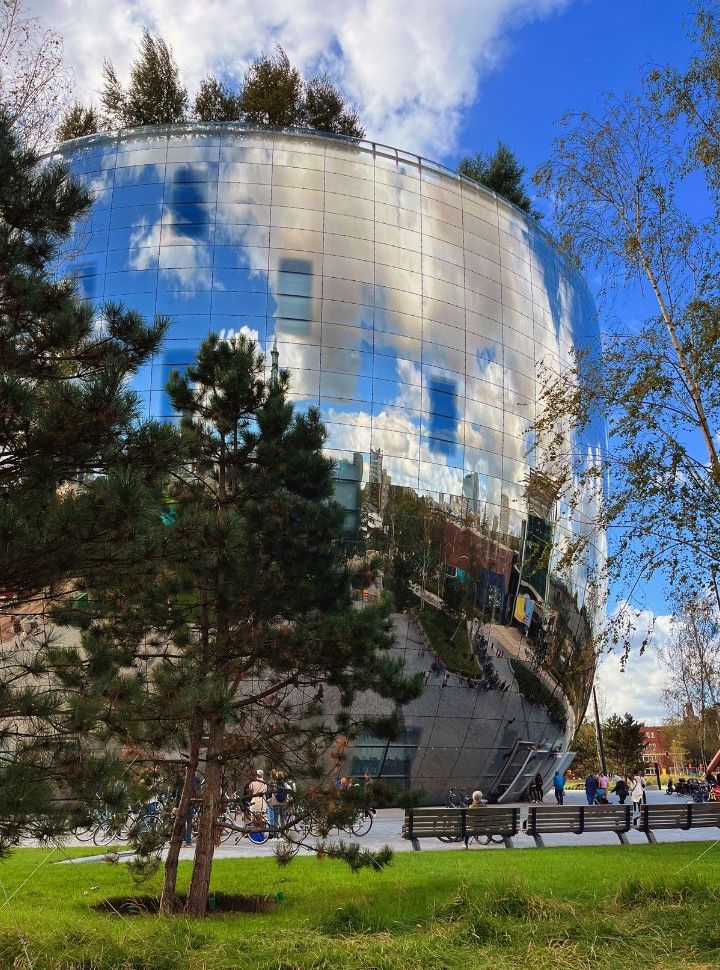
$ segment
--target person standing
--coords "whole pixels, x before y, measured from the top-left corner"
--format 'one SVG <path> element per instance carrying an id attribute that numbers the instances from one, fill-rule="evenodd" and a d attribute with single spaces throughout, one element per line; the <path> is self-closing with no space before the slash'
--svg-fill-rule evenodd
<path id="1" fill-rule="evenodd" d="M 585 786 L 586 796 L 588 805 L 594 805 L 598 784 L 597 777 L 591 773 L 586 777 Z"/>
<path id="2" fill-rule="evenodd" d="M 633 821 L 636 825 L 637 820 L 640 816 L 640 807 L 643 801 L 644 795 L 644 784 L 640 775 L 637 772 L 633 777 L 630 786 L 630 796 L 632 800 L 633 808 Z"/>
<path id="3" fill-rule="evenodd" d="M 249 808 L 252 814 L 253 824 L 256 828 L 264 827 L 265 821 L 265 815 L 267 808 L 267 798 L 266 800 L 268 786 L 264 779 L 264 771 L 261 769 L 257 769 L 253 779 L 248 785 L 246 790 L 250 800 Z"/>
<path id="4" fill-rule="evenodd" d="M 270 839 L 275 836 L 274 830 L 276 826 L 276 784 L 278 773 L 276 770 L 271 770 L 269 783 L 268 783 L 266 796 L 267 800 L 267 814 L 268 826 L 270 830 Z"/>
<path id="5" fill-rule="evenodd" d="M 607 805 L 608 802 L 608 797 L 609 780 L 608 776 L 605 771 L 602 771 L 598 779 L 599 787 L 602 791 L 602 802 Z"/>
<path id="6" fill-rule="evenodd" d="M 614 793 L 618 796 L 619 804 L 624 805 L 629 792 L 629 788 L 626 779 L 622 777 L 617 779 L 614 790 Z"/>
<path id="7" fill-rule="evenodd" d="M 275 772 L 275 777 L 273 797 L 274 805 L 274 823 L 276 830 L 283 830 L 286 824 L 286 817 L 289 786 L 285 779 L 283 772 L 279 770 Z"/>
<path id="8" fill-rule="evenodd" d="M 564 801 L 565 776 L 558 770 L 553 777 L 553 784 L 557 805 L 563 805 Z"/>
<path id="9" fill-rule="evenodd" d="M 538 772 L 535 777 L 534 782 L 534 794 L 533 801 L 539 802 L 543 801 L 544 794 L 543 790 L 544 786 L 542 775 Z"/>

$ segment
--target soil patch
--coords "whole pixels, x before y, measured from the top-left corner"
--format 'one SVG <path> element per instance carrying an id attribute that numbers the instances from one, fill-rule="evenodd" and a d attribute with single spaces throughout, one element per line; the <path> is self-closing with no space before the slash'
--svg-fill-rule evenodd
<path id="1" fill-rule="evenodd" d="M 278 908 L 278 902 L 275 898 L 267 896 L 252 896 L 215 893 L 210 896 L 208 906 L 208 915 L 219 913 L 239 913 L 254 914 L 271 912 Z M 106 899 L 92 905 L 93 911 L 115 915 L 134 915 L 143 916 L 159 913 L 159 898 L 152 896 L 120 896 Z M 179 894 L 176 898 L 176 913 L 184 913 L 187 897 Z"/>

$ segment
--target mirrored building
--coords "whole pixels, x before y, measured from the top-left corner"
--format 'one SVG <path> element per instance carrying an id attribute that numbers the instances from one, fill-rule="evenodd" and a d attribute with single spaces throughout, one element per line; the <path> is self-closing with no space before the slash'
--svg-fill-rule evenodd
<path id="1" fill-rule="evenodd" d="M 594 579 L 605 549 L 593 525 L 597 494 L 572 511 L 559 502 L 551 475 L 537 465 L 527 428 L 536 413 L 539 365 L 562 369 L 574 348 L 598 345 L 596 314 L 586 286 L 535 221 L 488 190 L 419 157 L 380 145 L 308 133 L 246 129 L 238 125 L 183 125 L 86 138 L 64 144 L 56 152 L 94 192 L 92 212 L 76 231 L 61 271 L 75 273 L 84 296 L 98 305 L 114 299 L 149 316 L 166 313 L 172 320 L 164 351 L 136 382 L 150 415 L 172 419 L 164 385 L 171 369 L 185 367 L 208 332 L 251 335 L 265 351 L 269 372 L 273 348 L 289 373 L 296 407 L 318 406 L 328 431 L 328 448 L 336 459 L 336 497 L 346 511 L 346 544 L 360 599 L 388 586 L 397 596 L 397 648 L 411 671 L 422 671 L 427 683 L 421 698 L 400 712 L 406 734 L 397 744 L 364 737 L 348 752 L 343 773 L 368 773 L 437 796 L 452 784 L 481 789 L 499 799 L 516 797 L 538 770 L 546 776 L 568 760 L 564 753 L 585 707 L 594 671 L 593 631 L 602 610 Z M 558 568 L 564 540 L 581 532 L 589 536 L 585 561 L 566 571 Z M 599 421 L 582 445 L 591 463 L 603 448 L 604 426 Z"/>

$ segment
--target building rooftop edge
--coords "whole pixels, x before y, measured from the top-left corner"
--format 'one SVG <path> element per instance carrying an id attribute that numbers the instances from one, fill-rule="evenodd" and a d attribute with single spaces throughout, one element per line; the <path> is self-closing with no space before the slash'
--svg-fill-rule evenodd
<path id="1" fill-rule="evenodd" d="M 62 150 L 90 146 L 97 142 L 119 140 L 145 132 L 164 131 L 168 133 L 197 131 L 210 132 L 253 132 L 288 135 L 327 141 L 336 141 L 348 145 L 362 146 L 371 149 L 373 154 L 395 159 L 399 163 L 404 161 L 440 174 L 506 205 L 526 222 L 552 243 L 557 251 L 557 242 L 538 219 L 486 186 L 457 172 L 444 164 L 414 153 L 399 149 L 374 140 L 352 138 L 348 136 L 299 127 L 282 128 L 269 126 L 249 125 L 242 122 L 181 122 L 181 123 L 141 126 L 97 133 L 62 142 L 43 154 L 42 158 L 47 158 Z"/>

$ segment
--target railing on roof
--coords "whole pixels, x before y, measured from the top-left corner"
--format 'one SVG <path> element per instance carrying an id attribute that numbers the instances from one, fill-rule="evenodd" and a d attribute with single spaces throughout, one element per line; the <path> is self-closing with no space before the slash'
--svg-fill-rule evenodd
<path id="1" fill-rule="evenodd" d="M 114 140 L 118 142 L 127 138 L 140 136 L 145 132 L 161 135 L 201 133 L 250 133 L 287 135 L 324 140 L 333 140 L 394 161 L 398 164 L 412 165 L 422 172 L 434 173 L 450 179 L 477 192 L 491 196 L 496 202 L 500 201 L 518 214 L 524 222 L 531 226 L 553 243 L 552 237 L 537 219 L 507 199 L 499 195 L 495 191 L 443 164 L 420 155 L 404 151 L 377 141 L 356 138 L 334 133 L 321 132 L 315 129 L 296 127 L 283 128 L 270 126 L 250 125 L 243 122 L 181 122 L 173 124 L 153 125 L 122 129 L 115 132 L 101 132 L 64 142 L 46 155 L 65 154 L 66 147 L 73 151 Z"/>

